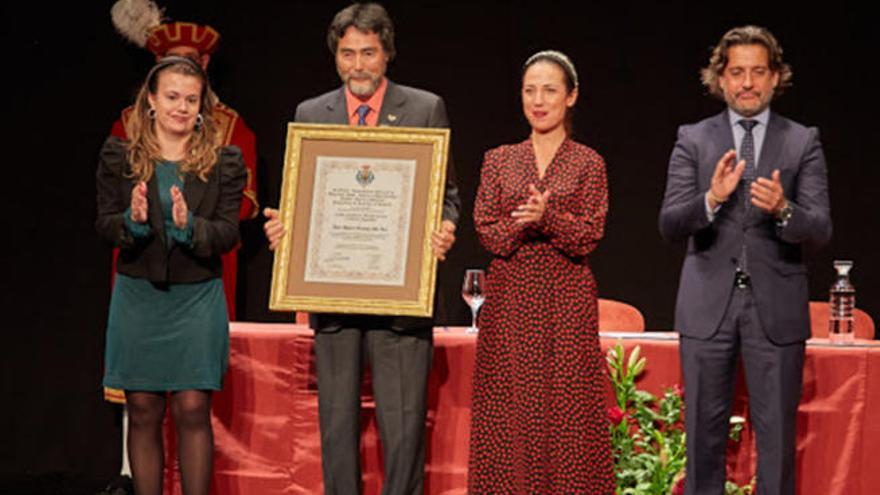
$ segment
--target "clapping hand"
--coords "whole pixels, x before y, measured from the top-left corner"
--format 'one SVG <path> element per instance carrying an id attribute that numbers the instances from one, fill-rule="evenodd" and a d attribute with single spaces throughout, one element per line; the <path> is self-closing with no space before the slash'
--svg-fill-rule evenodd
<path id="1" fill-rule="evenodd" d="M 736 188 L 745 169 L 746 164 L 745 160 L 736 161 L 736 151 L 732 149 L 725 153 L 717 163 L 711 181 L 710 188 L 707 194 L 711 209 L 727 201 L 729 197 Z"/>
<path id="2" fill-rule="evenodd" d="M 551 193 L 549 189 L 542 193 L 533 184 L 529 184 L 529 197 L 526 202 L 518 206 L 511 214 L 517 224 L 537 223 L 541 220 L 546 209 L 546 205 Z"/>
<path id="3" fill-rule="evenodd" d="M 132 188 L 130 208 L 131 214 L 131 220 L 136 223 L 144 223 L 147 221 L 148 213 L 147 186 L 144 181 L 140 181 Z"/>
<path id="4" fill-rule="evenodd" d="M 786 202 L 780 176 L 780 171 L 777 169 L 773 171 L 770 179 L 760 177 L 751 184 L 751 203 L 765 212 L 776 216 L 785 206 Z"/>
<path id="5" fill-rule="evenodd" d="M 182 193 L 178 187 L 175 185 L 170 188 L 172 203 L 172 218 L 175 225 L 178 229 L 184 229 L 188 223 L 188 208 Z"/>

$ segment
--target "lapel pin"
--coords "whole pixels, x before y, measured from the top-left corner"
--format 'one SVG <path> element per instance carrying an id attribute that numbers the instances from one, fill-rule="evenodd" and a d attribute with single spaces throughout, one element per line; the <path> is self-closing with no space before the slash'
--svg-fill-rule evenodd
<path id="1" fill-rule="evenodd" d="M 387 120 L 390 122 L 394 122 L 397 120 L 397 116 L 394 114 L 388 114 L 387 116 Z"/>

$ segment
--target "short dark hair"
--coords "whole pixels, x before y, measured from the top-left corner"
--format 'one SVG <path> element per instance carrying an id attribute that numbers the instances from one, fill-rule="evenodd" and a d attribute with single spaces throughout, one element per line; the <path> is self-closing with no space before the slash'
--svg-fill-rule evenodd
<path id="1" fill-rule="evenodd" d="M 376 3 L 355 3 L 340 11 L 336 14 L 328 29 L 327 40 L 330 51 L 335 56 L 339 41 L 344 35 L 346 30 L 352 26 L 364 33 L 373 32 L 378 35 L 383 49 L 387 56 L 389 61 L 393 59 L 396 53 L 394 42 L 394 26 L 385 8 Z"/>
<path id="2" fill-rule="evenodd" d="M 713 96 L 723 99 L 723 92 L 720 86 L 719 79 L 729 60 L 728 52 L 731 47 L 739 45 L 760 45 L 766 47 L 768 54 L 768 63 L 770 70 L 779 74 L 779 81 L 774 91 L 775 96 L 781 95 L 787 87 L 791 86 L 792 72 L 790 65 L 784 62 L 782 57 L 783 51 L 781 46 L 772 33 L 765 28 L 753 25 L 748 25 L 733 28 L 726 32 L 712 51 L 708 65 L 701 69 L 701 82 Z"/>

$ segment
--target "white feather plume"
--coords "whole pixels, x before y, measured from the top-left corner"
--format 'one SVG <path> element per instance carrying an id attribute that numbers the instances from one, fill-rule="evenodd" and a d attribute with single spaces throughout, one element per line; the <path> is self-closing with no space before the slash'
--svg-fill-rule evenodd
<path id="1" fill-rule="evenodd" d="M 163 11 L 151 0 L 119 0 L 111 7 L 111 18 L 114 26 L 120 34 L 131 42 L 141 47 L 145 47 L 150 30 L 160 24 L 163 19 Z"/>

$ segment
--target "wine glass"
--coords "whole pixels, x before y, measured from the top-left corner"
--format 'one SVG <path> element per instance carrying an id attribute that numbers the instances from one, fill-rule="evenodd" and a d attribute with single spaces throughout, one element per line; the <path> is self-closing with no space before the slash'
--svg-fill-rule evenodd
<path id="1" fill-rule="evenodd" d="M 484 284 L 485 274 L 483 269 L 466 269 L 462 289 L 462 297 L 471 309 L 472 315 L 472 325 L 466 329 L 466 333 L 477 333 L 478 329 L 476 320 L 478 311 L 484 300 Z"/>

